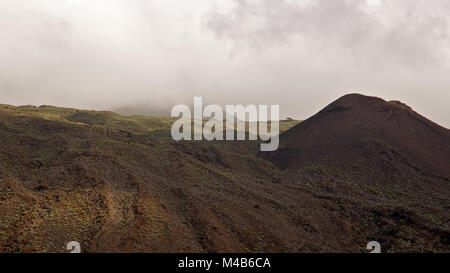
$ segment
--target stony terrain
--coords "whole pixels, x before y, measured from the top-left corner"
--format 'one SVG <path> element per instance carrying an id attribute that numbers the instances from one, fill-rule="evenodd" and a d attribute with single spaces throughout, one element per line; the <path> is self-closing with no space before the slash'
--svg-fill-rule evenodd
<path id="1" fill-rule="evenodd" d="M 384 252 L 450 252 L 450 132 L 420 116 L 404 104 L 358 95 L 349 95 L 338 100 L 305 122 L 283 121 L 280 150 L 270 153 L 258 153 L 259 144 L 253 141 L 175 142 L 170 138 L 170 129 L 173 119 L 161 117 L 123 116 L 110 112 L 87 111 L 46 106 L 37 107 L 0 105 L 0 252 L 65 252 L 68 241 L 80 241 L 83 252 L 366 252 L 365 245 L 372 240 L 380 241 Z"/>

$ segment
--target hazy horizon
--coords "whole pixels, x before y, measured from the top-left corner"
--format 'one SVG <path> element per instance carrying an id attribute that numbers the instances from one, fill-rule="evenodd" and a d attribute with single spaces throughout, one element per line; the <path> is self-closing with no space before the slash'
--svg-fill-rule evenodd
<path id="1" fill-rule="evenodd" d="M 177 1 L 170 0 L 0 0 L 0 103 L 19 105 L 51 105 L 102 110 L 114 110 L 126 107 L 149 107 L 148 113 L 164 111 L 179 103 L 191 105 L 194 96 L 202 96 L 205 103 L 224 104 L 280 104 L 281 118 L 306 119 L 340 96 L 350 93 L 360 93 L 389 100 L 400 100 L 431 120 L 445 127 L 450 128 L 450 111 L 448 105 L 450 98 L 450 47 L 449 24 L 450 2 L 446 0 L 384 0 L 378 1 L 356 0 L 206 0 Z"/>

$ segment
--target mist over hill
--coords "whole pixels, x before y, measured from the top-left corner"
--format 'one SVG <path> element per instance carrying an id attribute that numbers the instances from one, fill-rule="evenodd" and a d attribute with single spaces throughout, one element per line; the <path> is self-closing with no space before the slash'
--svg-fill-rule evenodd
<path id="1" fill-rule="evenodd" d="M 155 106 L 148 104 L 136 104 L 132 105 L 129 105 L 115 108 L 111 109 L 111 111 L 122 115 L 131 116 L 135 115 L 154 116 L 164 116 L 169 117 L 171 113 L 171 109 L 168 105 L 166 106 L 157 105 Z"/>

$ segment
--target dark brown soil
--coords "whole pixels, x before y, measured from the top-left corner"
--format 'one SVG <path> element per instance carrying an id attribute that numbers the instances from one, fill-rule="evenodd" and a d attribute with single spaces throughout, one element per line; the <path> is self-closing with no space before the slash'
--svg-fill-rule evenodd
<path id="1" fill-rule="evenodd" d="M 402 104 L 359 95 L 348 95 L 333 103 L 316 115 L 281 135 L 280 151 L 257 155 L 258 142 L 174 142 L 170 137 L 171 118 L 125 117 L 111 113 L 49 107 L 15 107 L 0 104 L 0 252 L 64 252 L 69 241 L 80 241 L 83 252 L 368 252 L 365 248 L 369 241 L 379 240 L 383 252 L 450 252 L 450 206 L 449 131 L 429 121 Z"/>
<path id="2" fill-rule="evenodd" d="M 362 215 L 366 215 L 378 225 L 374 228 L 369 222 L 369 229 L 373 228 L 380 240 L 386 242 L 393 249 L 397 247 L 395 242 L 402 233 L 397 230 L 399 220 L 406 222 L 408 228 L 414 227 L 419 235 L 407 243 L 413 245 L 420 241 L 430 241 L 433 234 L 440 234 L 438 240 L 448 251 L 449 247 L 450 161 L 450 131 L 432 122 L 415 112 L 407 105 L 397 101 L 387 102 L 379 98 L 353 94 L 342 97 L 329 105 L 314 116 L 282 134 L 280 138 L 280 147 L 278 151 L 269 153 L 260 153 L 261 157 L 273 162 L 276 166 L 284 171 L 281 180 L 285 183 L 310 183 L 312 193 L 325 192 L 330 200 L 348 199 L 360 201 L 361 207 L 353 209 Z M 433 228 L 433 218 L 437 215 L 442 215 L 442 222 Z M 363 206 L 365 211 L 359 211 Z"/>
<path id="3" fill-rule="evenodd" d="M 427 175 L 444 179 L 450 177 L 450 131 L 430 121 L 416 113 L 408 106 L 399 102 L 387 102 L 379 98 L 354 94 L 342 97 L 325 108 L 314 116 L 283 134 L 281 138 L 281 147 L 277 152 L 264 155 L 281 168 L 286 168 L 290 166 L 298 166 L 299 163 L 311 160 L 331 160 L 344 166 L 355 165 L 363 169 L 379 169 L 379 166 L 390 165 L 389 161 L 397 160 L 400 164 L 408 166 L 418 172 L 422 172 Z M 377 152 L 383 154 L 386 158 L 376 158 L 380 161 L 372 161 Z"/>

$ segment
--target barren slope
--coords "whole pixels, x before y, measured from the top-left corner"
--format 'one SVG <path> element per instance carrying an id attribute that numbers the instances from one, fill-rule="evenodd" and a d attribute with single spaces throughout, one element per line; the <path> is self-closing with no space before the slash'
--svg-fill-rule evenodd
<path id="1" fill-rule="evenodd" d="M 362 144 L 361 155 L 351 162 L 333 159 L 347 150 L 334 143 L 333 150 L 326 150 L 327 136 L 303 146 L 297 144 L 297 137 L 308 135 L 302 124 L 283 135 L 279 153 L 265 155 L 271 162 L 257 156 L 258 142 L 175 142 L 170 139 L 170 126 L 173 120 L 168 118 L 126 117 L 107 112 L 85 111 L 52 107 L 17 107 L 2 105 L 0 111 L 0 252 L 64 252 L 67 241 L 79 241 L 84 252 L 341 252 L 361 252 L 369 240 L 380 240 L 384 251 L 449 251 L 449 191 L 448 176 L 441 160 L 446 155 L 431 149 L 436 161 L 424 160 L 427 164 L 406 159 L 398 142 L 389 142 L 389 146 L 375 144 L 363 138 L 354 141 Z M 306 161 L 288 150 L 306 149 L 311 145 L 321 145 L 323 154 L 311 148 Z M 444 145 L 448 139 L 448 130 L 438 127 L 436 134 Z M 306 128 L 315 128 L 315 122 L 306 121 Z M 360 126 L 364 126 L 366 117 L 358 117 Z M 330 115 L 344 113 L 331 109 Z M 336 135 L 335 129 L 323 133 Z M 347 124 L 349 120 L 343 120 L 338 127 Z M 297 123 L 282 124 L 287 128 Z M 399 152 L 399 157 L 389 148 Z"/>

